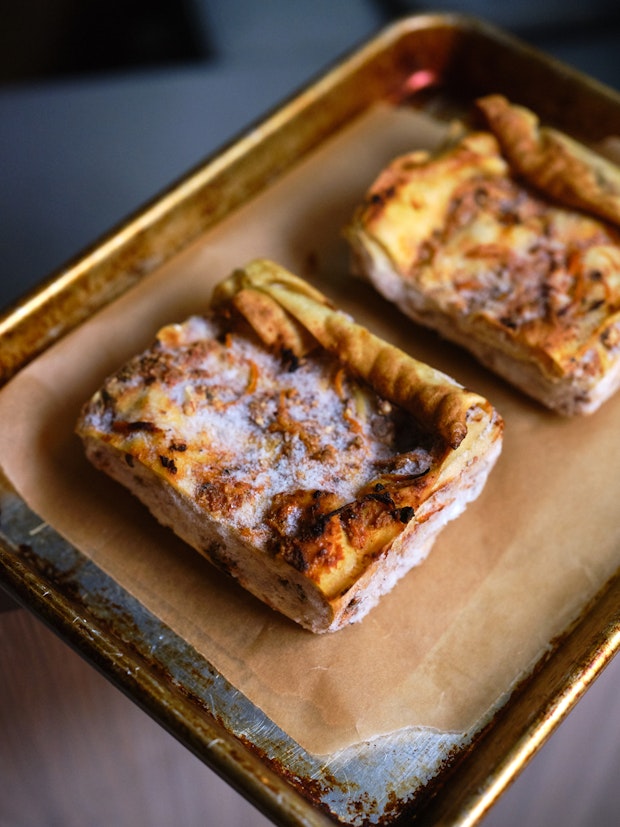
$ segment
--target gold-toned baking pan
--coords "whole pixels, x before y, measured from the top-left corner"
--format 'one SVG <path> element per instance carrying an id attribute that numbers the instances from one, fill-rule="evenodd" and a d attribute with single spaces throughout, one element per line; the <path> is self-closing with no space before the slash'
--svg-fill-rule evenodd
<path id="1" fill-rule="evenodd" d="M 607 507 L 615 472 L 605 460 L 617 444 L 614 399 L 587 425 L 562 422 L 538 409 L 438 339 L 421 334 L 364 286 L 350 282 L 341 227 L 382 161 L 411 142 L 432 142 L 483 93 L 499 92 L 536 110 L 541 117 L 595 145 L 620 133 L 620 98 L 615 93 L 479 21 L 452 15 L 407 17 L 374 37 L 49 279 L 0 318 L 0 409 L 14 415 L 0 420 L 0 443 L 36 433 L 31 456 L 20 462 L 3 454 L 0 488 L 0 582 L 10 594 L 44 620 L 167 729 L 279 825 L 473 824 L 481 817 L 620 647 L 620 548 Z M 572 605 L 546 610 L 556 623 L 523 635 L 539 636 L 530 659 L 514 681 L 499 686 L 491 704 L 464 727 L 407 726 L 354 742 L 330 753 L 309 750 L 246 692 L 243 671 L 234 680 L 206 654 L 201 618 L 183 618 L 176 605 L 183 577 L 210 579 L 210 570 L 188 553 L 153 558 L 165 564 L 165 578 L 131 568 L 131 559 L 114 557 L 122 526 L 133 523 L 133 505 L 115 501 L 106 528 L 110 536 L 104 549 L 92 541 L 85 528 L 65 515 L 72 510 L 70 471 L 82 468 L 69 423 L 55 415 L 58 410 L 74 414 L 81 398 L 80 371 L 90 380 L 116 358 L 116 347 L 131 353 L 158 324 L 178 319 L 205 303 L 212 281 L 251 256 L 268 254 L 313 281 L 366 323 L 475 384 L 507 415 L 507 450 L 482 499 L 459 525 L 479 532 L 473 574 L 443 587 L 453 596 L 469 587 L 475 596 L 494 583 L 508 559 L 498 546 L 511 546 L 518 560 L 523 537 L 549 559 L 545 574 L 562 558 L 560 520 L 566 516 L 575 486 L 602 485 L 596 508 L 585 509 L 575 530 L 595 549 L 586 566 L 580 557 L 566 582 Z M 478 629 L 499 660 L 510 661 L 519 645 L 504 631 L 509 625 Z M 543 470 L 548 502 L 533 516 L 523 480 L 535 487 Z M 521 444 L 536 446 L 543 436 L 552 453 L 542 467 L 534 455 L 529 466 L 519 457 Z M 450 676 L 451 663 L 440 663 L 441 674 L 465 692 L 476 676 Z M 580 438 L 588 450 L 588 466 L 567 462 Z M 126 343 L 111 342 L 117 319 L 129 320 Z M 455 533 L 430 560 L 451 557 Z M 558 479 L 568 468 L 582 473 L 573 487 Z M 500 489 L 505 509 L 501 523 L 491 508 Z M 28 422 L 34 408 L 39 414 L 36 426 L 17 424 L 20 409 Z M 79 343 L 99 362 L 82 365 Z M 468 656 L 477 669 L 484 661 L 474 647 Z M 156 544 L 157 527 L 144 529 Z M 231 607 L 243 598 L 230 590 Z"/>

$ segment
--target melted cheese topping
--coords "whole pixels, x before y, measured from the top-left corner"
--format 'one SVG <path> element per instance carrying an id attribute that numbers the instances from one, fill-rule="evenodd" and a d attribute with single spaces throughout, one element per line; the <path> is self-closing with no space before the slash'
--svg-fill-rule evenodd
<path id="1" fill-rule="evenodd" d="M 224 331 L 216 318 L 193 317 L 182 325 L 172 325 L 161 330 L 155 344 L 109 380 L 84 411 L 84 427 L 126 454 L 127 463 L 141 462 L 202 508 L 249 537 L 256 547 L 266 547 L 275 528 L 276 535 L 294 537 L 304 515 L 330 512 L 355 499 L 359 492 L 387 473 L 406 480 L 427 472 L 432 461 L 430 453 L 410 440 L 418 434 L 409 417 L 407 429 L 401 428 L 402 412 L 377 397 L 370 389 L 347 376 L 335 360 L 322 353 L 309 359 L 287 363 L 245 336 Z M 399 445 L 406 429 L 408 442 Z M 401 525 L 410 516 L 402 512 Z"/>
<path id="2" fill-rule="evenodd" d="M 378 177 L 358 218 L 358 225 L 384 249 L 404 279 L 416 285 L 438 309 L 453 316 L 466 317 L 535 353 L 550 376 L 575 371 L 601 373 L 608 352 L 617 350 L 620 338 L 620 233 L 599 220 L 553 205 L 512 178 L 494 137 L 486 132 L 469 135 L 450 151 L 434 159 L 419 153 L 399 159 Z"/>

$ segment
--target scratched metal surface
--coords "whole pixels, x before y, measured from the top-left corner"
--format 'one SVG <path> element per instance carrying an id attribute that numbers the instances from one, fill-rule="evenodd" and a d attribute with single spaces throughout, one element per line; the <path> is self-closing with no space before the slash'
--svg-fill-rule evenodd
<path id="1" fill-rule="evenodd" d="M 40 598 L 44 601 L 54 594 L 63 595 L 65 608 L 55 619 L 64 624 L 74 624 L 95 637 L 102 632 L 119 641 L 117 654 L 126 649 L 131 657 L 125 679 L 145 669 L 178 688 L 195 703 L 197 714 L 208 716 L 241 743 L 247 745 L 267 763 L 285 773 L 290 784 L 298 788 L 321 810 L 327 811 L 344 823 L 354 825 L 384 823 L 399 812 L 440 769 L 452 752 L 464 743 L 463 736 L 426 731 L 402 733 L 329 756 L 314 756 L 304 751 L 226 680 L 192 647 L 159 620 L 96 565 L 40 520 L 17 495 L 3 488 L 0 492 L 0 537 L 36 579 Z M 21 592 L 21 599 L 30 601 L 34 595 Z"/>
<path id="2" fill-rule="evenodd" d="M 478 731 L 453 735 L 410 730 L 327 757 L 307 754 L 228 682 L 188 644 L 46 524 L 0 478 L 0 584 L 47 623 L 135 701 L 279 825 L 454 824 L 474 824 L 620 646 L 620 580 L 591 607 L 583 623 L 550 651 L 547 659 L 493 718 L 478 723 Z M 62 274 L 62 291 L 53 278 L 23 306 L 0 318 L 0 384 L 71 328 L 114 299 L 291 167 L 296 161 L 378 100 L 405 101 L 422 72 L 458 97 L 500 90 L 520 98 L 559 126 L 585 131 L 590 140 L 620 130 L 620 102 L 611 93 L 537 54 L 494 29 L 455 15 L 412 17 L 390 28 L 283 108 L 261 127 L 262 141 L 240 142 L 166 194 L 161 200 L 103 241 L 94 260 L 87 257 Z M 417 93 L 415 105 L 438 106 L 438 98 Z"/>

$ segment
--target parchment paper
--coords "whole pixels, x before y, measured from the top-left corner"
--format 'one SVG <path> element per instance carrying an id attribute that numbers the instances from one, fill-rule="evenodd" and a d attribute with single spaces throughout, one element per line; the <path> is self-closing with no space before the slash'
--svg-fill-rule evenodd
<path id="1" fill-rule="evenodd" d="M 619 436 L 620 396 L 590 418 L 569 421 L 542 410 L 434 335 L 415 327 L 363 284 L 347 275 L 347 249 L 340 232 L 368 184 L 392 155 L 438 141 L 445 128 L 424 115 L 381 108 L 333 140 L 268 191 L 22 371 L 0 394 L 0 454 L 3 472 L 33 509 L 202 653 L 232 683 L 305 749 L 320 755 L 409 726 L 464 732 L 475 726 L 580 612 L 620 564 L 620 526 L 615 499 L 620 488 Z M 374 331 L 486 395 L 506 418 L 504 451 L 481 497 L 442 534 L 426 562 L 407 576 L 362 622 L 329 636 L 313 636 L 260 604 L 154 521 L 137 501 L 87 464 L 73 429 L 80 407 L 106 375 L 151 341 L 160 324 L 179 320 L 207 306 L 212 286 L 235 266 L 265 255 L 311 280 Z"/>

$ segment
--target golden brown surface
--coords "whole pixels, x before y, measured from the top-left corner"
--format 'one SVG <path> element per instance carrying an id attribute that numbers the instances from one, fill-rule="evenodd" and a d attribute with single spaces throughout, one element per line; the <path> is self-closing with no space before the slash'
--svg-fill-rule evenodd
<path id="1" fill-rule="evenodd" d="M 503 152 L 513 170 L 543 193 L 555 199 L 561 204 L 590 212 L 617 225 L 620 224 L 620 170 L 614 164 L 567 135 L 548 126 L 541 125 L 537 115 L 524 107 L 511 104 L 503 95 L 490 95 L 477 100 L 477 105 L 500 144 Z"/>
<path id="2" fill-rule="evenodd" d="M 382 284 L 381 267 L 390 266 L 415 297 L 409 306 L 413 316 L 433 326 L 436 315 L 445 318 L 443 333 L 450 337 L 450 320 L 468 327 L 465 335 L 506 353 L 516 361 L 533 362 L 550 384 L 565 376 L 589 386 L 604 376 L 617 356 L 620 339 L 620 232 L 596 218 L 552 203 L 515 177 L 496 137 L 488 132 L 471 133 L 436 156 L 418 152 L 396 159 L 375 181 L 347 231 L 361 272 L 376 271 L 375 283 Z M 527 150 L 515 138 L 514 151 L 522 157 Z"/>
<path id="3" fill-rule="evenodd" d="M 326 599 L 345 608 L 352 599 L 349 589 L 374 570 L 396 539 L 444 508 L 440 502 L 431 507 L 431 499 L 460 476 L 460 455 L 475 457 L 478 438 L 483 453 L 501 441 L 502 422 L 485 399 L 464 390 L 453 381 L 378 339 L 331 306 L 319 292 L 271 262 L 257 261 L 216 288 L 212 313 L 161 329 L 152 346 L 115 373 L 85 407 L 78 428 L 92 462 L 131 488 L 156 514 L 214 562 L 268 602 L 282 607 L 253 581 L 257 551 L 282 587 L 293 592 L 287 571 L 299 588 L 309 583 Z M 187 514 L 180 520 L 158 500 L 161 487 L 180 501 Z M 209 522 L 209 530 L 201 528 L 201 515 Z M 246 564 L 239 558 L 248 552 L 252 561 Z"/>
<path id="4" fill-rule="evenodd" d="M 375 336 L 344 313 L 334 310 L 325 297 L 302 280 L 275 264 L 261 260 L 236 273 L 216 290 L 214 300 L 215 306 L 224 307 L 228 301 L 239 310 L 267 344 L 291 349 L 299 357 L 307 351 L 298 344 L 303 341 L 318 343 L 354 375 L 363 380 L 384 398 L 408 410 L 424 428 L 437 431 L 451 447 L 457 448 L 467 432 L 467 413 L 475 404 L 490 407 L 481 396 L 461 387 L 448 377 Z"/>

